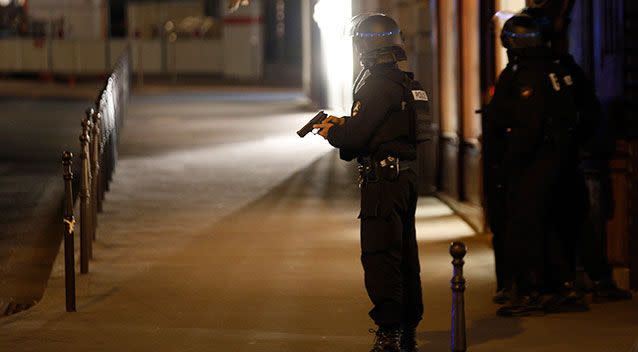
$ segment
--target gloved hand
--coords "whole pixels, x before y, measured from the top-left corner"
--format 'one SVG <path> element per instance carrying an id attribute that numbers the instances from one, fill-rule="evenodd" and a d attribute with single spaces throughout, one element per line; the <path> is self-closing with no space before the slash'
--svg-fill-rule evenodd
<path id="1" fill-rule="evenodd" d="M 326 123 L 325 122 L 331 123 L 334 125 L 338 125 L 340 126 L 344 124 L 345 123 L 345 119 L 343 118 L 333 116 L 329 116 L 322 122 Z"/>
<path id="2" fill-rule="evenodd" d="M 313 125 L 313 129 L 314 128 L 319 130 L 317 134 L 321 136 L 325 139 L 327 139 L 328 133 L 330 128 L 334 127 L 334 124 L 327 122 L 326 123 L 327 119 L 325 121 L 320 124 Z"/>
<path id="3" fill-rule="evenodd" d="M 329 129 L 336 125 L 342 125 L 345 123 L 345 119 L 343 118 L 333 116 L 329 116 L 325 119 L 324 119 L 322 123 L 320 124 L 313 125 L 313 128 L 319 129 L 318 134 L 324 138 L 325 139 L 327 139 Z"/>

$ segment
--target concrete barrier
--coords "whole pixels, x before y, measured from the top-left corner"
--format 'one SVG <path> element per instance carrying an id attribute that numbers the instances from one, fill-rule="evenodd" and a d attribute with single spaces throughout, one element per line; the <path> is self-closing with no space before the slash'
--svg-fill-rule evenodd
<path id="1" fill-rule="evenodd" d="M 0 71 L 5 72 L 11 72 L 15 69 L 13 67 L 17 60 L 16 56 L 17 50 L 14 40 L 2 40 L 0 43 Z"/>
<path id="2" fill-rule="evenodd" d="M 246 79 L 257 79 L 262 77 L 263 73 L 263 15 L 262 11 L 261 0 L 254 0 L 252 6 L 238 10 L 237 12 L 227 15 L 224 19 L 223 44 L 224 64 L 224 75 L 231 78 Z"/>
<path id="3" fill-rule="evenodd" d="M 49 51 L 49 43 L 44 40 L 33 39 L 31 40 L 19 40 L 19 50 L 18 56 L 22 59 L 19 63 L 21 71 L 32 72 L 46 72 L 48 69 L 50 64 Z"/>
<path id="4" fill-rule="evenodd" d="M 162 44 L 160 40 L 133 40 L 130 42 L 132 53 L 133 70 L 136 74 L 141 72 L 146 73 L 157 74 L 164 73 L 163 60 Z"/>
<path id="5" fill-rule="evenodd" d="M 106 61 L 106 52 L 107 48 L 106 43 L 102 41 L 78 40 L 76 43 L 76 64 L 75 69 L 77 73 L 88 74 L 96 74 L 109 72 L 111 67 Z M 121 51 L 116 53 L 116 55 L 120 55 Z"/>
<path id="6" fill-rule="evenodd" d="M 171 49 L 175 52 L 173 63 L 176 72 L 181 73 L 221 74 L 224 74 L 224 59 L 221 42 L 209 40 L 205 41 L 201 40 L 190 40 L 181 40 L 169 46 L 169 53 Z"/>
<path id="7" fill-rule="evenodd" d="M 178 75 L 183 74 L 196 74 L 221 75 L 232 78 L 247 79 L 258 79 L 262 77 L 263 54 L 263 46 L 261 42 L 261 19 L 257 17 L 245 24 L 243 18 L 229 27 L 224 39 L 217 40 L 203 39 L 181 39 L 171 43 L 160 39 L 142 40 L 114 39 L 109 41 L 81 39 L 70 40 L 22 39 L 0 39 L 0 72 L 13 73 L 18 72 L 84 75 L 106 74 L 116 62 L 120 54 L 130 45 L 133 73 Z"/>
<path id="8" fill-rule="evenodd" d="M 51 72 L 69 74 L 76 73 L 76 63 L 77 59 L 76 42 L 71 40 L 55 40 L 51 42 Z"/>
<path id="9" fill-rule="evenodd" d="M 109 67 L 114 67 L 118 63 L 120 56 L 125 50 L 130 43 L 129 39 L 110 39 L 110 58 Z"/>

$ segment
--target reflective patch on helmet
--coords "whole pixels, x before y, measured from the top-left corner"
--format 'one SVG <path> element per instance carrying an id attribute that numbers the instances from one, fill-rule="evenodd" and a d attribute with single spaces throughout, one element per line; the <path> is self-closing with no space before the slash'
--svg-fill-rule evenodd
<path id="1" fill-rule="evenodd" d="M 573 84 L 573 80 L 571 76 L 572 75 L 568 75 L 564 77 L 564 81 L 567 85 L 568 86 L 572 86 Z"/>
<path id="2" fill-rule="evenodd" d="M 422 90 L 412 90 L 412 93 L 415 101 L 430 101 L 426 92 Z"/>
<path id="3" fill-rule="evenodd" d="M 510 31 L 504 30 L 502 31 L 503 35 L 504 35 L 511 38 L 535 38 L 540 37 L 541 34 L 537 32 L 525 33 L 515 33 Z"/>
<path id="4" fill-rule="evenodd" d="M 358 37 L 363 38 L 367 38 L 384 37 L 396 35 L 400 34 L 400 30 L 393 30 L 395 31 L 381 32 L 355 32 L 355 36 Z"/>
<path id="5" fill-rule="evenodd" d="M 521 90 L 520 96 L 525 99 L 527 99 L 531 97 L 534 93 L 534 90 L 530 87 L 522 87 Z"/>
<path id="6" fill-rule="evenodd" d="M 556 91 L 560 91 L 561 89 L 560 81 L 555 73 L 550 73 L 549 76 L 551 82 L 554 90 Z"/>
<path id="7" fill-rule="evenodd" d="M 361 109 L 362 105 L 361 101 L 356 101 L 353 106 L 352 111 L 352 112 L 351 116 L 353 117 L 357 116 Z"/>

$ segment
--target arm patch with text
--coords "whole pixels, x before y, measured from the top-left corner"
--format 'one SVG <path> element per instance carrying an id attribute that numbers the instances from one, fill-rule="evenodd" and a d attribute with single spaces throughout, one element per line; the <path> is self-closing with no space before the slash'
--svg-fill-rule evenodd
<path id="1" fill-rule="evenodd" d="M 422 90 L 412 90 L 413 97 L 415 101 L 430 101 L 426 92 Z"/>

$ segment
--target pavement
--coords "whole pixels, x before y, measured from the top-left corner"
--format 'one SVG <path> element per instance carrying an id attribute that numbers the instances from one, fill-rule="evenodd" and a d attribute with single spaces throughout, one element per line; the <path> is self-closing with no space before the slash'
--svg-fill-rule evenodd
<path id="1" fill-rule="evenodd" d="M 58 255 L 42 301 L 27 311 L 0 319 L 0 351 L 177 351 L 367 351 L 374 337 L 366 332 L 372 325 L 367 316 L 370 305 L 363 287 L 357 220 L 358 195 L 353 167 L 341 161 L 317 136 L 301 140 L 293 132 L 312 114 L 298 110 L 303 104 L 298 95 L 280 92 L 265 98 L 262 93 L 246 93 L 239 98 L 212 94 L 140 96 L 134 97 L 122 142 L 121 158 L 100 219 L 90 274 L 78 276 L 78 313 L 65 313 L 62 256 Z M 424 198 L 419 201 L 417 220 L 426 313 L 417 335 L 423 351 L 449 351 L 451 257 L 448 253 L 449 242 L 463 239 L 469 248 L 465 268 L 468 287 L 466 294 L 469 351 L 630 352 L 638 350 L 638 301 L 590 306 L 592 311 L 521 319 L 498 318 L 490 298 L 494 290 L 493 257 L 486 237 L 478 235 L 438 199 Z"/>
<path id="2" fill-rule="evenodd" d="M 73 85 L 57 81 L 37 81 L 25 79 L 1 79 L 0 84 L 0 103 L 3 108 L 0 118 L 2 125 L 0 132 L 0 207 L 0 284 L 0 316 L 27 308 L 41 299 L 60 245 L 63 230 L 60 219 L 63 191 L 61 153 L 67 149 L 76 155 L 75 171 L 78 167 L 80 122 L 87 107 L 92 106 L 95 97 L 103 84 L 101 79 L 81 81 Z M 247 86 L 225 87 L 198 84 L 188 85 L 176 85 L 159 82 L 151 83 L 137 90 L 136 94 L 146 98 L 145 103 L 152 106 L 159 102 L 187 104 L 193 109 L 198 101 L 217 102 L 232 101 L 236 103 L 241 102 L 296 100 L 300 94 L 283 88 L 250 87 L 249 91 L 256 94 L 241 94 L 247 91 Z M 216 135 L 201 134 L 207 141 L 211 136 L 220 144 L 232 139 L 247 140 L 263 137 L 256 128 L 244 128 L 242 133 L 227 133 L 217 119 Z M 186 137 L 179 137 L 189 145 L 197 142 L 197 131 L 185 130 Z M 163 147 L 159 142 L 150 143 L 143 141 L 147 151 Z M 162 122 L 163 117 L 141 127 L 147 129 Z M 175 142 L 175 134 L 169 134 L 163 138 Z M 167 143 L 168 148 L 178 148 L 179 144 Z M 156 138 L 155 129 L 151 129 L 150 139 Z M 163 115 L 156 109 L 151 111 L 151 115 Z"/>
<path id="3" fill-rule="evenodd" d="M 180 92 L 189 94 L 232 93 L 239 93 L 248 91 L 265 93 L 280 92 L 289 92 L 290 88 L 282 85 L 282 77 L 278 76 L 266 82 L 239 82 L 207 77 L 194 77 L 180 77 L 177 82 L 161 78 L 147 78 L 141 83 L 137 77 L 133 77 L 133 84 L 136 95 L 173 95 Z M 53 80 L 26 78 L 0 78 L 0 97 L 65 100 L 95 100 L 102 89 L 104 84 L 104 77 L 94 76 L 96 77 L 85 77 L 81 80 L 71 83 L 67 80 Z M 289 81 L 283 80 L 284 85 Z"/>
<path id="4" fill-rule="evenodd" d="M 84 109 L 92 103 L 88 100 L 19 97 L 11 98 L 1 97 L 0 102 L 3 109 L 0 118 L 1 127 L 0 132 L 0 245 L 0 316 L 8 304 L 16 304 L 27 307 L 41 298 L 57 254 L 62 232 L 60 213 L 63 190 L 61 156 L 62 151 L 69 150 L 78 154 L 80 123 Z"/>
<path id="5" fill-rule="evenodd" d="M 97 78 L 73 84 L 66 82 L 47 80 L 21 79 L 2 78 L 0 81 L 0 97 L 26 98 L 37 99 L 74 100 L 86 99 L 95 100 L 98 94 L 103 87 L 104 79 L 95 77 Z"/>

